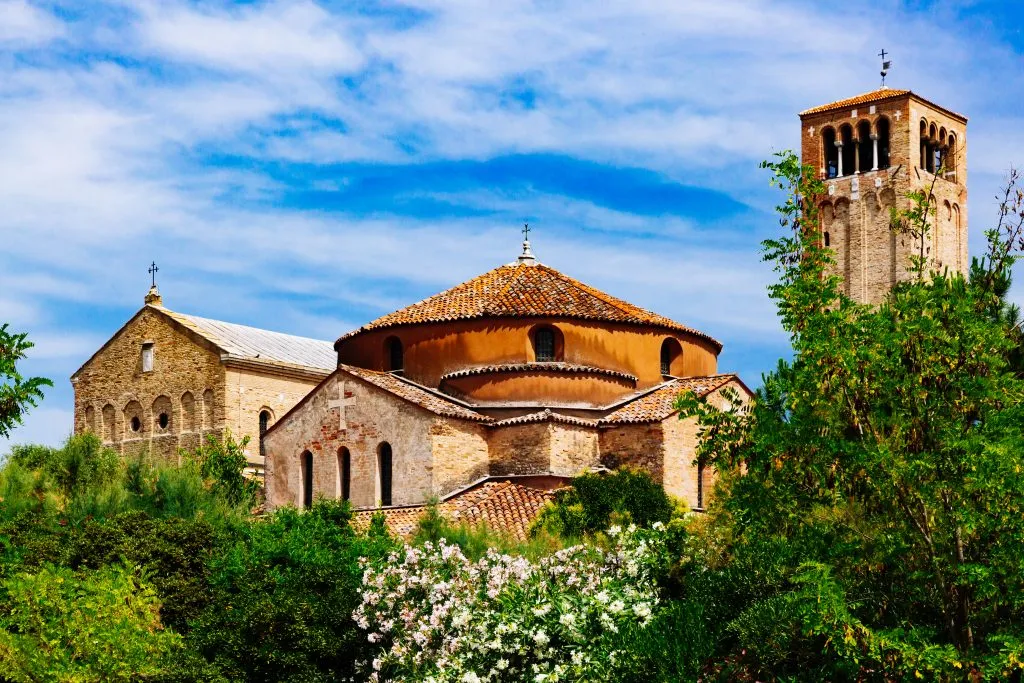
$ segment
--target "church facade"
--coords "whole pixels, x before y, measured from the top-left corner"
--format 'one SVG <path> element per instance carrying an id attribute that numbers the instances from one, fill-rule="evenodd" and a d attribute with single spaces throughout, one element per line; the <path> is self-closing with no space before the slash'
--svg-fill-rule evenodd
<path id="1" fill-rule="evenodd" d="M 358 507 L 419 505 L 433 497 L 442 498 L 488 478 L 533 476 L 562 480 L 588 470 L 629 465 L 646 470 L 670 492 L 698 510 L 706 502 L 713 476 L 709 469 L 694 463 L 698 432 L 694 420 L 680 420 L 674 404 L 681 391 L 690 390 L 729 410 L 729 399 L 746 400 L 751 394 L 737 376 L 716 372 L 721 344 L 706 334 L 608 295 L 537 262 L 526 243 L 519 259 L 359 328 L 336 341 L 338 368 L 265 434 L 267 505 L 309 505 L 316 497 L 345 498 Z"/>

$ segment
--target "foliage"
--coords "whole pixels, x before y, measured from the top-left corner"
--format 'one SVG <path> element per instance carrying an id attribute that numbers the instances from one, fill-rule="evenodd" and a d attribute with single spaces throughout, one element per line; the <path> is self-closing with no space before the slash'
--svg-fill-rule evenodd
<path id="1" fill-rule="evenodd" d="M 242 505 L 249 506 L 253 504 L 259 485 L 255 480 L 245 477 L 243 473 L 247 465 L 247 460 L 244 452 L 249 440 L 248 435 L 238 442 L 229 432 L 222 436 L 211 434 L 206 435 L 206 441 L 189 456 L 199 463 L 202 476 L 212 482 L 213 489 L 231 505 L 236 506 Z"/>
<path id="2" fill-rule="evenodd" d="M 723 574 L 773 545 L 782 549 L 767 572 L 773 580 L 765 589 L 745 588 L 748 604 L 729 599 L 733 618 L 725 638 L 734 653 L 762 661 L 743 664 L 778 676 L 810 671 L 833 680 L 914 676 L 946 678 L 964 675 L 981 661 L 992 671 L 1005 669 L 997 649 L 1013 631 L 1024 600 L 1024 561 L 1019 551 L 1024 531 L 1024 384 L 1014 360 L 1020 341 L 1003 295 L 1009 271 L 1021 248 L 1024 219 L 1019 192 L 1009 189 L 1001 215 L 1013 217 L 987 233 L 989 250 L 967 279 L 956 273 L 930 271 L 926 259 L 911 262 L 919 277 L 896 286 L 880 307 L 859 306 L 840 291 L 831 252 L 822 246 L 815 208 L 822 184 L 789 153 L 765 165 L 788 194 L 779 210 L 787 235 L 765 242 L 765 258 L 774 262 L 781 279 L 770 289 L 795 353 L 766 377 L 750 410 L 721 413 L 690 395 L 680 398 L 683 417 L 698 416 L 705 439 L 697 454 L 719 470 L 729 490 L 712 534 L 720 543 L 724 566 L 710 573 Z M 925 192 L 898 219 L 906 233 L 924 240 L 932 215 Z M 681 573 L 699 577 L 701 568 L 685 565 Z"/>
<path id="3" fill-rule="evenodd" d="M 17 369 L 18 362 L 24 359 L 27 351 L 34 346 L 27 338 L 25 333 L 14 333 L 9 330 L 9 324 L 0 324 L 0 438 L 8 437 L 14 427 L 20 424 L 29 408 L 37 406 L 43 396 L 42 387 L 52 386 L 52 381 L 38 377 L 24 378 Z"/>
<path id="4" fill-rule="evenodd" d="M 231 680 L 333 681 L 354 675 L 354 661 L 367 646 L 366 640 L 357 630 L 351 616 L 359 600 L 358 590 L 362 572 L 358 558 L 384 555 L 394 546 L 390 537 L 378 535 L 357 536 L 349 524 L 351 513 L 347 503 L 318 500 L 307 512 L 284 507 L 264 521 L 254 521 L 243 530 L 242 537 L 211 562 L 212 601 L 202 615 L 192 623 L 191 642 Z"/>
<path id="5" fill-rule="evenodd" d="M 551 554 L 564 547 L 563 539 L 540 530 L 524 541 L 491 528 L 484 523 L 472 524 L 464 522 L 454 523 L 441 515 L 435 501 L 428 504 L 418 523 L 412 539 L 412 544 L 418 546 L 429 542 L 435 544 L 441 541 L 457 546 L 469 559 L 476 561 L 483 557 L 488 551 L 493 549 L 503 553 L 518 555 L 535 560 Z"/>
<path id="6" fill-rule="evenodd" d="M 130 569 L 115 567 L 79 574 L 65 568 L 47 567 L 34 574 L 18 574 L 4 581 L 2 587 L 4 598 L 0 603 L 0 676 L 9 681 L 135 681 L 160 674 L 181 643 L 180 637 L 162 628 L 159 617 L 159 603 L 153 591 Z"/>
<path id="7" fill-rule="evenodd" d="M 491 550 L 477 562 L 470 561 L 455 545 L 426 543 L 420 548 L 408 546 L 379 562 L 368 562 L 362 585 L 362 601 L 353 616 L 381 651 L 372 659 L 370 680 L 471 681 L 573 681 L 616 680 L 623 661 L 621 630 L 650 625 L 659 597 L 656 579 L 666 561 L 664 525 L 656 523 L 651 531 L 612 528 L 607 532 L 615 541 L 609 552 L 590 545 L 571 546 L 537 562 Z"/>
<path id="8" fill-rule="evenodd" d="M 579 538 L 608 528 L 614 516 L 627 524 L 632 523 L 645 528 L 657 522 L 666 523 L 672 517 L 673 506 L 663 487 L 657 483 L 645 472 L 625 468 L 609 473 L 587 473 L 573 479 L 570 487 L 561 489 L 556 493 L 554 502 L 543 510 L 531 528 L 531 533 L 535 535 L 545 532 L 565 538 Z"/>

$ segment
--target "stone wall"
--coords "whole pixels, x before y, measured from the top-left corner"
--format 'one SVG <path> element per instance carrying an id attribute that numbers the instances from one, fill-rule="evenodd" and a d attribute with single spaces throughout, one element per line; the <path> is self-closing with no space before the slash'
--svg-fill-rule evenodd
<path id="1" fill-rule="evenodd" d="M 265 436 L 267 501 L 270 507 L 302 503 L 301 457 L 306 450 L 313 455 L 313 496 L 337 499 L 341 491 L 339 454 L 344 447 L 350 454 L 350 498 L 355 507 L 372 507 L 380 500 L 378 458 L 381 445 L 386 442 L 392 448 L 392 505 L 420 504 L 464 485 L 486 473 L 486 442 L 481 426 L 475 423 L 441 417 L 339 370 L 307 396 L 300 405 L 286 416 Z"/>
<path id="2" fill-rule="evenodd" d="M 225 375 L 217 352 L 207 343 L 179 326 L 153 307 L 147 306 L 134 316 L 72 379 L 75 396 L 75 434 L 93 430 L 107 444 L 128 456 L 146 452 L 171 461 L 178 460 L 178 448 L 194 448 L 204 432 L 219 432 L 224 426 Z M 152 343 L 153 367 L 151 371 L 142 371 L 142 345 Z M 166 415 L 166 426 L 162 426 L 161 415 Z"/>
<path id="3" fill-rule="evenodd" d="M 599 433 L 597 428 L 547 421 L 491 428 L 488 441 L 490 456 L 490 474 L 495 476 L 550 473 L 562 476 L 575 476 L 587 469 L 600 465 Z"/>

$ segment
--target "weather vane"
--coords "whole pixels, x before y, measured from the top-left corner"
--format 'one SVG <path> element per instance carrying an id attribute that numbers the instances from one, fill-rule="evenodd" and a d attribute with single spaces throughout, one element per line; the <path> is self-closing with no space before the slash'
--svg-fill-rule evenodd
<path id="1" fill-rule="evenodd" d="M 148 270 L 148 271 L 151 276 L 151 286 L 156 287 L 155 277 L 159 269 L 154 260 Z"/>
<path id="2" fill-rule="evenodd" d="M 882 69 L 880 73 L 881 77 L 881 87 L 885 88 L 885 81 L 888 72 L 891 67 L 891 61 L 885 59 L 888 54 L 883 48 L 878 55 L 882 60 Z"/>

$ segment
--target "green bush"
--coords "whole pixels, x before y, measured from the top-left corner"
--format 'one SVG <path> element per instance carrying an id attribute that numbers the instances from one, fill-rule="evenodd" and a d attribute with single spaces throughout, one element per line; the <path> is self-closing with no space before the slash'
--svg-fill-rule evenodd
<path id="1" fill-rule="evenodd" d="M 307 511 L 283 508 L 264 521 L 255 521 L 246 528 L 241 539 L 211 562 L 212 603 L 192 625 L 189 641 L 230 680 L 269 681 L 334 681 L 355 675 L 355 661 L 366 654 L 367 643 L 350 616 L 358 603 L 362 569 L 359 558 L 381 556 L 395 546 L 389 537 L 377 535 L 358 536 L 349 525 L 351 512 L 347 503 L 319 500 Z"/>
<path id="2" fill-rule="evenodd" d="M 69 569 L 50 566 L 35 573 L 23 573 L 7 578 L 2 585 L 3 599 L 0 603 L 0 678 L 11 681 L 79 681 L 83 682 L 136 681 L 162 674 L 182 645 L 180 636 L 163 628 L 159 618 L 159 602 L 154 593 L 135 572 L 122 567 L 111 567 L 79 574 Z"/>
<path id="3" fill-rule="evenodd" d="M 606 530 L 614 518 L 646 528 L 657 522 L 667 523 L 672 516 L 673 506 L 663 487 L 657 483 L 645 472 L 629 469 L 621 469 L 611 473 L 584 474 L 572 480 L 571 487 L 559 490 L 556 494 L 554 502 L 543 510 L 530 529 L 533 535 L 545 532 L 571 539 Z"/>

